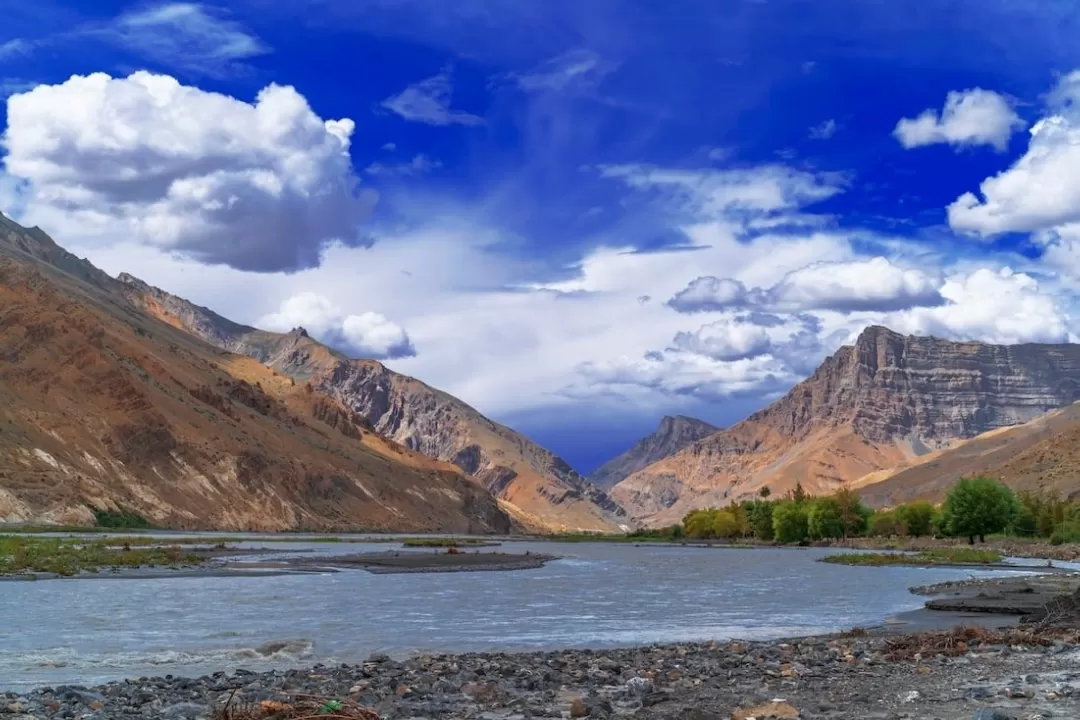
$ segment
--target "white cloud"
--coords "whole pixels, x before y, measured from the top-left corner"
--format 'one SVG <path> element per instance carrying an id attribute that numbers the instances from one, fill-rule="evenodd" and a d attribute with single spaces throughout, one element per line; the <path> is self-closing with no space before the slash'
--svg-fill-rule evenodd
<path id="1" fill-rule="evenodd" d="M 183 85 L 168 76 L 139 72 L 117 80 L 103 73 L 73 77 L 60 85 L 42 85 L 8 99 L 8 127 L 3 139 L 6 173 L 29 184 L 20 201 L 26 205 L 20 220 L 48 228 L 67 244 L 83 247 L 115 243 L 120 237 L 188 255 L 207 263 L 221 263 L 252 271 L 293 270 L 318 264 L 320 252 L 330 242 L 363 243 L 357 224 L 366 217 L 375 198 L 372 192 L 358 194 L 348 150 L 354 126 L 350 119 L 322 121 L 294 88 L 271 85 L 260 92 L 253 104 Z"/>
<path id="2" fill-rule="evenodd" d="M 104 28 L 96 31 L 108 41 L 121 45 L 140 55 L 163 63 L 167 66 L 213 76 L 225 76 L 240 70 L 242 61 L 271 51 L 267 45 L 236 22 L 222 17 L 220 12 L 197 3 L 175 2 L 150 7 L 121 15 Z"/>
<path id="3" fill-rule="evenodd" d="M 437 160 L 432 160 L 423 154 L 417 154 L 409 161 L 404 163 L 390 164 L 375 162 L 365 168 L 365 173 L 374 176 L 409 176 L 423 174 L 442 167 L 442 163 Z"/>
<path id="4" fill-rule="evenodd" d="M 1080 70 L 1065 76 L 1051 96 L 1057 107 L 1052 107 L 1052 113 L 1040 120 L 1031 129 L 1027 152 L 1009 168 L 981 183 L 978 195 L 967 191 L 948 207 L 949 224 L 955 229 L 987 236 L 1009 232 L 1027 232 L 1052 229 L 1057 226 L 1080 221 L 1080 109 L 1072 96 L 1080 79 Z"/>
<path id="5" fill-rule="evenodd" d="M 470 126 L 483 124 L 484 120 L 479 116 L 451 109 L 452 83 L 449 71 L 444 71 L 436 75 L 409 86 L 400 93 L 384 100 L 382 106 L 409 121 L 441 126 L 455 124 Z"/>
<path id="6" fill-rule="evenodd" d="M 943 298 L 939 291 L 942 281 L 937 277 L 918 269 L 903 269 L 882 256 L 869 259 L 849 262 L 824 262 L 812 264 L 790 273 L 777 285 L 768 291 L 768 303 L 771 309 L 804 310 L 834 310 L 840 312 L 871 311 L 883 312 L 919 306 L 932 306 L 942 304 Z"/>
<path id="7" fill-rule="evenodd" d="M 724 361 L 742 360 L 757 357 L 768 353 L 773 347 L 767 328 L 738 318 L 726 317 L 705 325 L 693 332 L 678 332 L 672 341 L 675 349 L 705 356 L 713 360 Z"/>
<path id="8" fill-rule="evenodd" d="M 844 183 L 840 174 L 813 173 L 781 165 L 766 165 L 746 169 L 724 170 L 676 170 L 638 164 L 600 166 L 602 176 L 621 180 L 630 187 L 664 193 L 668 202 L 676 202 L 679 213 L 705 219 L 714 219 L 733 212 L 767 214 L 796 208 L 826 199 L 840 192 Z"/>
<path id="9" fill-rule="evenodd" d="M 363 357 L 378 359 L 399 358 L 415 355 L 415 350 L 405 330 L 379 313 L 369 311 L 358 315 L 346 314 L 328 298 L 311 292 L 304 292 L 293 296 L 284 301 L 277 312 L 269 314 L 259 319 L 256 324 L 264 329 L 280 332 L 285 332 L 301 326 L 314 337 L 328 344 Z"/>
<path id="10" fill-rule="evenodd" d="M 397 145 L 393 142 L 389 142 L 382 145 L 381 149 L 385 151 L 392 152 L 397 149 Z"/>
<path id="11" fill-rule="evenodd" d="M 819 140 L 826 140 L 832 138 L 838 130 L 839 127 L 835 119 L 830 118 L 817 125 L 810 127 L 809 134 L 810 139 Z"/>
<path id="12" fill-rule="evenodd" d="M 888 318 L 894 329 L 917 334 L 930 334 L 955 339 L 1004 344 L 1031 342 L 1070 342 L 1070 317 L 1056 298 L 1044 292 L 1034 277 L 1005 268 L 996 271 L 983 267 L 967 275 L 952 278 L 942 286 L 941 293 L 948 303 L 936 308 L 919 308 Z"/>
<path id="13" fill-rule="evenodd" d="M 610 64 L 604 63 L 599 55 L 589 50 L 579 49 L 569 51 L 545 61 L 528 73 L 512 76 L 520 88 L 529 91 L 563 91 L 573 88 L 585 89 L 595 87 L 612 68 Z"/>
<path id="14" fill-rule="evenodd" d="M 915 118 L 902 118 L 894 128 L 894 135 L 904 147 L 908 149 L 938 143 L 947 143 L 954 146 L 990 145 L 1000 152 L 1005 152 L 1013 132 L 1024 129 L 1025 123 L 1016 113 L 1007 99 L 996 92 L 976 88 L 968 90 L 948 92 L 940 118 L 936 110 L 928 109 Z"/>
<path id="15" fill-rule="evenodd" d="M 680 312 L 688 313 L 714 311 L 742 305 L 747 302 L 747 289 L 743 283 L 729 278 L 719 278 L 711 276 L 701 276 L 693 280 L 682 290 L 677 293 L 668 301 L 668 305 Z"/>
<path id="16" fill-rule="evenodd" d="M 29 54 L 33 49 L 33 42 L 20 38 L 15 38 L 0 44 L 0 61 L 2 61 Z"/>

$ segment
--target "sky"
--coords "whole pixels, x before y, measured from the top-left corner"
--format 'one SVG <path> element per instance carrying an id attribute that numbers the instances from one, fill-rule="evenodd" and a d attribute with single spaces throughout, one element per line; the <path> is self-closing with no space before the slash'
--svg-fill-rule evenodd
<path id="1" fill-rule="evenodd" d="M 586 473 L 653 429 L 663 415 L 681 412 L 725 427 L 774 400 L 872 323 L 907 333 L 999 343 L 1075 342 L 1080 332 L 1080 43 L 1080 6 L 1066 0 L 1026 3 L 1009 0 L 564 0 L 386 0 L 206 3 L 37 0 L 5 7 L 0 50 L 0 211 L 26 225 L 38 225 L 64 246 L 114 275 L 125 271 L 240 322 L 274 331 L 298 327 L 354 356 L 374 358 L 456 396 L 540 442 Z"/>

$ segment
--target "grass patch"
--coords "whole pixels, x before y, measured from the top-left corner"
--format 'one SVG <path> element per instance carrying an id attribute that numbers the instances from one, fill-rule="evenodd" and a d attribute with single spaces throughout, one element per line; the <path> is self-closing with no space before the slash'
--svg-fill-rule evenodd
<path id="1" fill-rule="evenodd" d="M 923 550 L 913 554 L 897 553 L 855 553 L 827 556 L 821 561 L 836 564 L 862 566 L 917 565 L 986 564 L 996 564 L 1002 561 L 1001 554 L 994 551 L 965 548 L 935 548 Z"/>
<path id="2" fill-rule="evenodd" d="M 402 542 L 403 547 L 426 547 L 433 548 L 450 547 L 473 546 L 490 546 L 502 544 L 483 538 L 474 537 L 454 538 L 420 537 L 414 538 L 405 538 Z"/>
<path id="3" fill-rule="evenodd" d="M 70 576 L 85 572 L 128 569 L 144 567 L 179 567 L 196 565 L 203 562 L 203 558 L 192 553 L 186 553 L 178 546 L 163 546 L 132 548 L 119 547 L 111 540 L 92 540 L 72 538 L 42 538 L 18 536 L 0 536 L 0 575 L 9 575 L 31 573 L 52 573 L 63 576 Z"/>

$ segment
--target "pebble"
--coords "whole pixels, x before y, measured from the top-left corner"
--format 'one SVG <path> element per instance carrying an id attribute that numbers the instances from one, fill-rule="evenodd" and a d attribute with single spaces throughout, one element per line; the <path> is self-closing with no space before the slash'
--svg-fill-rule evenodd
<path id="1" fill-rule="evenodd" d="M 205 720 L 232 698 L 235 704 L 288 699 L 290 691 L 354 701 L 379 713 L 381 720 L 534 720 L 572 717 L 602 720 L 726 720 L 734 717 L 812 720 L 922 720 L 915 708 L 930 708 L 943 720 L 1027 720 L 1072 717 L 1061 711 L 1073 702 L 1080 675 L 1063 662 L 1056 647 L 1028 649 L 1025 653 L 973 652 L 961 663 L 929 653 L 918 661 L 888 661 L 882 638 L 810 638 L 783 643 L 751 642 L 650 646 L 597 651 L 573 650 L 507 655 L 474 653 L 452 656 L 424 655 L 400 662 L 378 653 L 359 664 L 263 672 L 218 672 L 198 678 L 133 678 L 93 688 L 66 686 L 0 694 L 0 720 L 59 718 L 75 720 Z M 972 704 L 992 704 L 995 699 L 1024 708 L 1018 716 L 997 708 L 973 709 Z M 919 690 L 908 689 L 916 677 Z"/>

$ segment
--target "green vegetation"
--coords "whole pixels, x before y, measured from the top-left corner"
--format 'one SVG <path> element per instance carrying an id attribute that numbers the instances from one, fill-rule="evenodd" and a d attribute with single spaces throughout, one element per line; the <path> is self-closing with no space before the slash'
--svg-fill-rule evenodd
<path id="1" fill-rule="evenodd" d="M 66 576 L 109 569 L 114 570 L 166 566 L 175 567 L 195 565 L 202 562 L 203 558 L 191 553 L 186 553 L 176 546 L 157 546 L 134 549 L 127 547 L 118 547 L 110 540 L 92 540 L 72 538 L 49 538 L 18 536 L 0 536 L 0 575 L 7 575 L 27 573 L 51 573 Z"/>
<path id="2" fill-rule="evenodd" d="M 949 493 L 943 506 L 940 526 L 947 534 L 955 536 L 966 536 L 973 545 L 977 536 L 980 542 L 985 542 L 985 535 L 1000 532 L 1007 528 L 1020 511 L 1020 505 L 1012 491 L 999 481 L 983 477 L 962 478 Z"/>
<path id="3" fill-rule="evenodd" d="M 936 548 L 924 550 L 914 554 L 898 553 L 849 553 L 834 555 L 823 558 L 823 562 L 838 564 L 865 566 L 916 565 L 989 564 L 1001 563 L 1002 557 L 997 552 L 964 548 Z"/>
<path id="4" fill-rule="evenodd" d="M 106 510 L 93 510 L 97 527 L 105 529 L 150 529 L 154 527 L 144 516 L 132 511 L 120 509 L 116 511 Z"/>
<path id="5" fill-rule="evenodd" d="M 480 546 L 499 544 L 484 538 L 472 537 L 450 538 L 429 537 L 405 538 L 402 543 L 404 547 L 430 547 L 434 548 L 445 547 Z"/>

